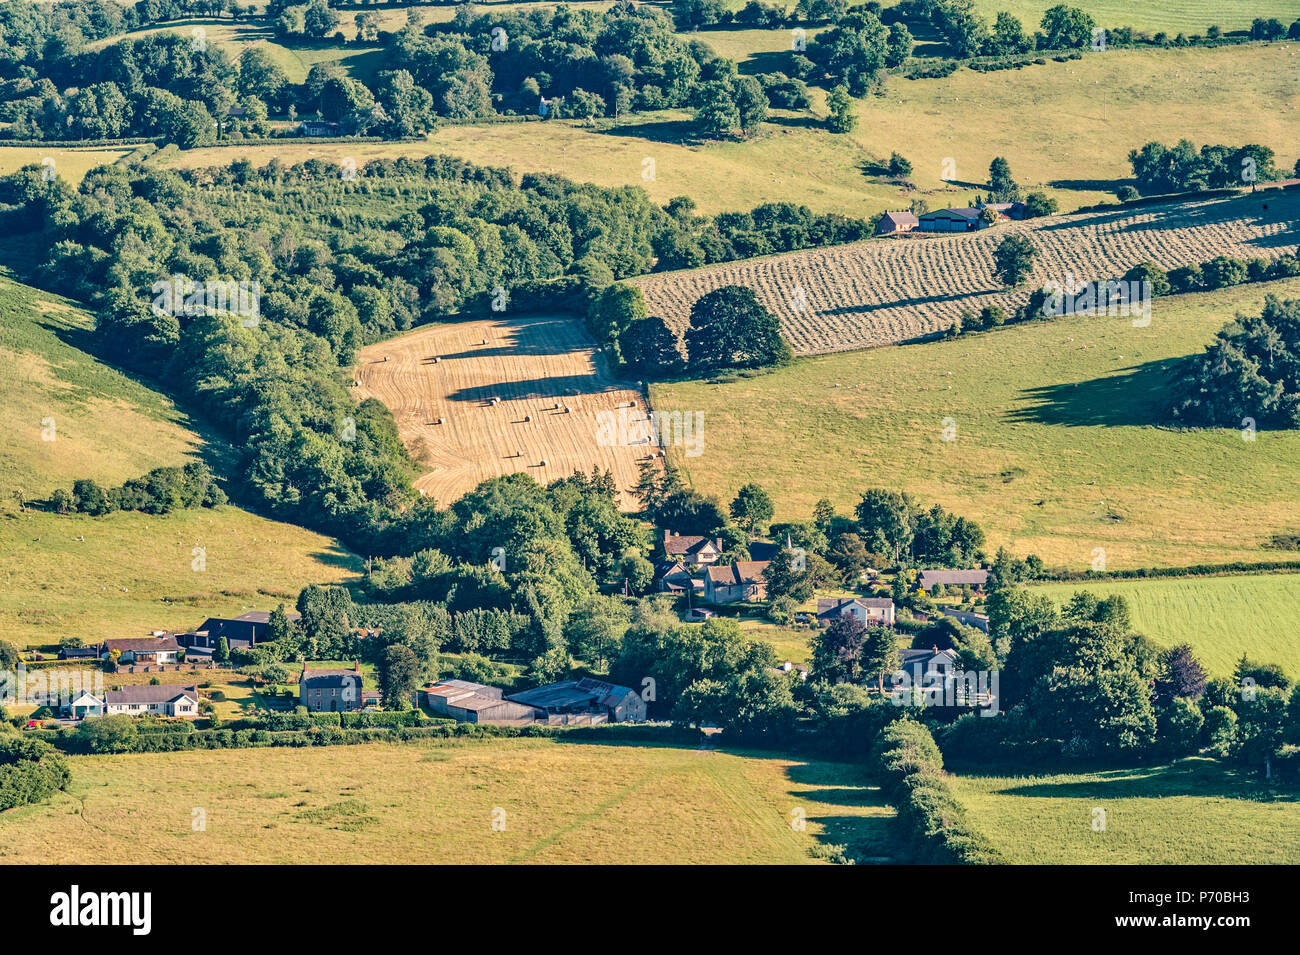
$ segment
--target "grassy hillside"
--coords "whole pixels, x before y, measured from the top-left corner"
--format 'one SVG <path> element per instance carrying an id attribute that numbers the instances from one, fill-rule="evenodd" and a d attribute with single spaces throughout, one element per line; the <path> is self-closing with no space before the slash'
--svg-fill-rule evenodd
<path id="1" fill-rule="evenodd" d="M 85 639 L 135 635 L 153 628 L 190 628 L 210 614 L 269 608 L 278 599 L 292 600 L 307 583 L 353 579 L 360 561 L 331 539 L 229 507 L 178 512 L 166 517 L 124 512 L 103 518 L 63 516 L 18 507 L 16 494 L 37 500 L 83 476 L 113 485 L 158 466 L 179 464 L 197 455 L 205 440 L 169 399 L 81 351 L 93 319 L 67 301 L 0 277 L 0 400 L 9 426 L 0 431 L 0 638 L 21 645 L 44 645 L 70 634 Z M 202 548 L 202 569 L 195 569 L 196 548 Z"/>
<path id="2" fill-rule="evenodd" d="M 1276 150 L 1287 169 L 1295 162 L 1300 132 L 1300 89 L 1292 81 L 1294 43 L 1235 48 L 1106 52 L 1079 60 L 983 74 L 963 68 L 946 78 L 927 80 L 892 79 L 884 96 L 859 101 L 859 128 L 851 135 L 833 135 L 805 114 L 777 114 L 746 142 L 700 143 L 685 113 L 656 114 L 593 129 L 566 122 L 444 127 L 432 137 L 435 148 L 479 162 L 555 172 L 604 185 L 642 184 L 658 201 L 682 194 L 693 196 L 705 213 L 746 208 L 761 202 L 799 202 L 817 211 L 866 216 L 922 198 L 933 208 L 967 203 L 986 180 L 990 160 L 1006 156 L 1018 181 L 1056 196 L 1064 211 L 1108 199 L 1131 176 L 1127 152 L 1150 140 L 1265 144 Z M 730 56 L 761 39 L 762 71 L 785 69 L 784 54 L 767 49 L 781 37 L 743 37 L 768 31 L 705 31 L 700 37 Z M 912 162 L 916 190 L 905 190 L 863 173 L 862 165 L 897 150 Z M 642 177 L 646 157 L 655 161 L 655 179 Z"/>
<path id="3" fill-rule="evenodd" d="M 801 360 L 770 374 L 727 382 L 684 382 L 653 385 L 650 404 L 658 411 L 704 411 L 703 452 L 692 459 L 670 450 L 696 488 L 730 499 L 746 481 L 760 481 L 775 498 L 778 519 L 807 518 L 816 499 L 827 495 L 847 514 L 865 487 L 900 487 L 978 521 L 987 531 L 991 550 L 1005 544 L 1020 554 L 1037 553 L 1049 562 L 1086 570 L 1101 547 L 1111 568 L 1280 559 L 1287 555 L 1266 547 L 1273 535 L 1298 530 L 1300 491 L 1292 477 L 1300 463 L 1300 432 L 1265 432 L 1248 444 L 1236 430 L 1174 431 L 1159 426 L 1167 409 L 1167 382 L 1174 360 L 1198 352 L 1236 311 L 1258 310 L 1266 293 L 1300 296 L 1300 279 L 1158 301 L 1149 328 L 1133 328 L 1129 318 L 1066 317 L 943 342 L 888 347 Z M 955 441 L 943 441 L 946 418 L 956 427 Z"/>
<path id="4" fill-rule="evenodd" d="M 53 159 L 56 173 L 71 184 L 77 185 L 89 170 L 98 166 L 111 164 L 136 150 L 135 146 L 74 148 L 35 145 L 31 146 L 0 146 L 0 175 L 8 175 L 29 164 L 43 165 L 47 159 Z"/>
<path id="5" fill-rule="evenodd" d="M 1266 789 L 1260 780 L 1239 773 L 1212 759 L 1190 758 L 1162 767 L 1018 778 L 959 776 L 956 780 L 959 797 L 1009 864 L 1295 864 L 1300 861 L 1300 818 L 1294 796 L 1280 796 Z M 1104 809 L 1105 831 L 1093 830 L 1094 812 Z"/>
<path id="6" fill-rule="evenodd" d="M 1008 159 L 1017 181 L 1032 188 L 1044 188 L 1068 209 L 1108 199 L 1131 175 L 1127 152 L 1155 139 L 1171 143 L 1185 137 L 1197 143 L 1260 143 L 1273 148 L 1287 171 L 1295 164 L 1300 133 L 1300 88 L 1294 83 L 1296 43 L 1284 42 L 1265 45 L 1177 50 L 1113 50 L 1072 61 L 1029 66 L 1017 71 L 980 73 L 963 68 L 943 80 L 894 80 L 884 98 L 869 97 L 859 104 L 859 128 L 852 136 L 869 150 L 885 155 L 895 148 L 913 162 L 913 179 L 921 190 L 943 189 L 945 176 L 955 182 L 961 206 L 987 179 L 989 164 L 997 155 Z"/>
<path id="7" fill-rule="evenodd" d="M 275 749 L 73 758 L 71 791 L 48 804 L 0 814 L 0 863 L 68 862 L 183 863 L 199 854 L 208 862 L 253 863 L 805 863 L 819 841 L 853 845 L 862 857 L 887 856 L 889 810 L 853 766 L 734 755 L 720 751 L 538 740 L 501 740 L 428 744 L 381 744 L 311 749 Z M 192 831 L 194 807 L 206 810 L 206 831 Z M 790 823 L 797 808 L 806 813 L 806 831 L 796 831 Z M 492 829 L 494 810 L 504 810 L 504 830 Z"/>
<path id="8" fill-rule="evenodd" d="M 1127 26 L 1150 32 L 1164 31 L 1171 34 L 1204 35 L 1209 26 L 1216 25 L 1225 31 L 1248 29 L 1256 17 L 1275 17 L 1288 25 L 1300 15 L 1294 0 L 1165 0 L 1152 0 L 1139 4 L 1118 0 L 1077 0 L 1071 5 L 1089 12 L 1100 27 L 1106 28 Z M 1051 0 L 974 0 L 975 9 L 992 22 L 998 12 L 1007 11 L 1020 18 L 1029 34 L 1038 28 L 1044 11 L 1057 4 Z"/>
<path id="9" fill-rule="evenodd" d="M 0 509 L 0 639 L 20 645 L 47 646 L 68 635 L 85 640 L 142 635 L 153 629 L 189 629 L 208 616 L 272 609 L 280 600 L 291 606 L 306 584 L 357 580 L 363 562 L 330 538 L 228 507 L 182 511 L 163 517 L 134 513 L 119 513 L 100 518 Z"/>
<path id="10" fill-rule="evenodd" d="M 1255 660 L 1279 663 L 1294 678 L 1300 676 L 1300 601 L 1300 574 L 1190 578 L 1047 585 L 1037 588 L 1062 603 L 1075 591 L 1087 590 L 1102 596 L 1120 594 L 1128 600 L 1136 630 L 1164 645 L 1190 644 L 1214 676 L 1229 676 L 1243 652 Z"/>
<path id="11" fill-rule="evenodd" d="M 94 325 L 93 316 L 68 301 L 0 276 L 0 401 L 10 426 L 0 430 L 0 491 L 7 502 L 18 489 L 35 498 L 84 475 L 115 484 L 161 464 L 171 464 L 196 452 L 200 442 L 183 413 L 166 397 L 81 351 Z"/>

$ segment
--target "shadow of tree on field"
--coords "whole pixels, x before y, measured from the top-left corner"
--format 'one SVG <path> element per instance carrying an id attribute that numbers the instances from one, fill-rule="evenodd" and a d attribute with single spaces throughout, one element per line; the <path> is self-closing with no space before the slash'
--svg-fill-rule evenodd
<path id="1" fill-rule="evenodd" d="M 821 130 L 825 128 L 826 124 L 824 120 L 818 117 L 804 114 L 806 115 L 769 115 L 765 121 L 771 125 L 789 128 Z"/>
<path id="2" fill-rule="evenodd" d="M 1090 191 L 1113 192 L 1125 185 L 1134 185 L 1136 180 L 1128 179 L 1060 179 L 1047 182 L 1049 186 L 1057 189 L 1077 191 Z"/>
<path id="3" fill-rule="evenodd" d="M 879 303 L 845 306 L 816 310 L 817 315 L 862 315 L 881 310 L 905 307 L 913 307 L 940 302 L 948 302 L 969 299 L 983 295 L 1005 292 L 1005 288 L 994 286 L 981 290 L 956 292 L 948 294 L 906 297 Z"/>
<path id="4" fill-rule="evenodd" d="M 325 550 L 314 551 L 309 555 L 313 560 L 328 566 L 347 570 L 359 574 L 364 570 L 363 562 L 359 556 L 338 546 Z"/>
<path id="5" fill-rule="evenodd" d="M 789 74 L 792 70 L 791 58 L 794 51 L 790 50 L 766 51 L 752 53 L 749 57 L 738 64 L 738 72 L 744 75 L 752 75 L 768 73 L 784 73 Z"/>
<path id="6" fill-rule="evenodd" d="M 1187 796 L 1228 798 L 1257 802 L 1294 802 L 1300 799 L 1300 792 L 1272 788 L 1256 773 L 1226 766 L 1214 759 L 1193 756 L 1165 766 L 1135 768 L 1090 773 L 1090 779 L 1079 782 L 1033 782 L 997 790 L 1000 794 L 1049 798 L 1111 799 Z"/>
<path id="7" fill-rule="evenodd" d="M 623 390 L 624 385 L 604 382 L 597 376 L 593 374 L 560 376 L 467 387 L 448 394 L 446 400 L 464 402 L 486 402 L 493 397 L 500 398 L 502 403 L 521 400 L 545 398 L 553 399 L 562 404 L 565 397 L 575 397 L 581 395 L 591 395 Z M 563 414 L 562 410 L 551 413 Z"/>
<path id="8" fill-rule="evenodd" d="M 863 765 L 814 761 L 796 763 L 788 768 L 786 774 L 793 786 L 789 793 L 795 800 L 849 807 L 867 807 L 889 810 L 888 804 Z M 808 818 L 823 827 L 816 837 L 823 846 L 843 846 L 845 857 L 858 863 L 906 861 L 898 858 L 899 846 L 894 827 L 893 811 L 869 816 L 847 815 L 824 816 L 813 810 Z"/>
<path id="9" fill-rule="evenodd" d="M 1194 355 L 1154 361 L 1119 369 L 1115 373 L 1086 381 L 1039 386 L 1022 390 L 1020 394 L 1023 406 L 1008 411 L 1005 416 L 1009 421 L 1072 426 L 1158 426 L 1171 424 L 1171 383 L 1189 371 Z"/>
<path id="10" fill-rule="evenodd" d="M 683 119 L 655 120 L 632 123 L 623 123 L 605 128 L 593 130 L 596 134 L 636 138 L 657 142 L 680 145 L 691 145 L 703 141 L 698 134 L 698 129 L 694 120 Z"/>

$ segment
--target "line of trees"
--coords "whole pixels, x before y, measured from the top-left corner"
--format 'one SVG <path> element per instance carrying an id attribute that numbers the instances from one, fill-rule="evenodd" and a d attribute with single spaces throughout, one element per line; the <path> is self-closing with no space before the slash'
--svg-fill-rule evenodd
<path id="1" fill-rule="evenodd" d="M 1242 146 L 1202 145 L 1199 149 L 1190 141 L 1185 139 L 1170 147 L 1154 141 L 1130 152 L 1128 157 L 1139 193 L 1147 195 L 1210 190 L 1276 180 L 1283 177 L 1274 164 L 1275 156 L 1270 148 L 1256 144 L 1247 144 Z"/>
<path id="2" fill-rule="evenodd" d="M 69 490 L 59 488 L 52 493 L 49 502 L 52 509 L 61 514 L 78 513 L 99 517 L 117 511 L 138 511 L 150 514 L 166 514 L 175 510 L 199 507 L 218 507 L 228 500 L 207 465 L 201 462 L 192 462 L 181 467 L 165 467 L 155 468 L 143 476 L 126 481 L 122 486 L 105 488 L 91 479 L 78 479 Z"/>

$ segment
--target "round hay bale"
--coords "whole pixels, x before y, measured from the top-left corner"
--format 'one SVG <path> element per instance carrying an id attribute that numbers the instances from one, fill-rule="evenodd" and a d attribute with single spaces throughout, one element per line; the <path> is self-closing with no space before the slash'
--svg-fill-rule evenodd
<path id="1" fill-rule="evenodd" d="M 539 464 L 539 466 L 544 467 L 546 467 L 548 463 L 546 459 L 542 459 Z"/>
<path id="2" fill-rule="evenodd" d="M 530 415 L 526 415 L 524 419 L 523 419 L 525 423 L 530 423 L 532 419 Z"/>
<path id="3" fill-rule="evenodd" d="M 567 414 L 571 412 L 571 411 L 570 407 L 566 405 L 563 409 L 564 413 Z"/>
<path id="4" fill-rule="evenodd" d="M 433 359 L 433 363 L 437 364 L 441 362 L 441 357 L 439 356 L 434 356 Z"/>
<path id="5" fill-rule="evenodd" d="M 445 424 L 445 418 L 443 417 L 439 417 L 436 422 L 439 426 Z"/>

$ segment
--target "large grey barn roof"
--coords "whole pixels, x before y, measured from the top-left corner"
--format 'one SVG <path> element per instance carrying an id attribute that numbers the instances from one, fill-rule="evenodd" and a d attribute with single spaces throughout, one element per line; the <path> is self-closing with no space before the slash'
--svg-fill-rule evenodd
<path id="1" fill-rule="evenodd" d="M 587 678 L 579 681 L 570 680 L 542 686 L 510 695 L 506 699 L 544 709 L 588 705 L 595 703 L 612 706 L 632 692 L 630 688 Z"/>

